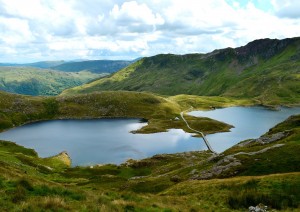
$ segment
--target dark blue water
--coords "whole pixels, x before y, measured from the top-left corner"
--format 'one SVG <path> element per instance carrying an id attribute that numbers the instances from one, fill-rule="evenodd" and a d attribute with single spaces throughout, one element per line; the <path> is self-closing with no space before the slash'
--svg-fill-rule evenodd
<path id="1" fill-rule="evenodd" d="M 288 118 L 290 116 L 296 114 L 300 114 L 300 108 L 288 108 L 282 107 L 279 111 L 269 110 L 263 107 L 230 107 L 208 111 L 195 111 L 188 113 L 191 115 L 201 117 L 207 117 L 227 123 L 234 126 L 231 130 L 231 132 L 211 134 L 206 136 L 210 143 L 213 149 L 218 152 L 221 152 L 240 142 L 241 141 L 252 138 L 257 138 L 268 131 L 272 127 Z"/>
<path id="2" fill-rule="evenodd" d="M 144 158 L 163 153 L 173 153 L 197 150 L 205 150 L 206 147 L 202 139 L 193 137 L 189 134 L 182 131 L 174 129 L 164 133 L 146 134 L 133 134 L 129 132 L 138 129 L 146 124 L 137 119 L 101 119 L 97 120 L 61 120 L 40 122 L 26 125 L 0 133 L 0 140 L 6 140 L 13 141 L 26 147 L 35 149 L 41 157 L 49 157 L 64 151 L 68 152 L 72 159 L 72 166 L 111 163 L 119 164 L 130 158 L 137 159 Z M 219 109 L 211 111 L 196 111 L 189 113 L 196 116 L 204 116 L 220 120 L 235 126 L 230 133 L 219 133 L 206 136 L 211 144 L 216 151 L 221 152 L 242 140 L 252 138 L 256 138 L 278 123 L 284 120 L 290 115 L 300 113 L 300 108 L 284 108 L 280 111 L 273 111 L 260 107 L 233 107 L 231 108 Z"/>

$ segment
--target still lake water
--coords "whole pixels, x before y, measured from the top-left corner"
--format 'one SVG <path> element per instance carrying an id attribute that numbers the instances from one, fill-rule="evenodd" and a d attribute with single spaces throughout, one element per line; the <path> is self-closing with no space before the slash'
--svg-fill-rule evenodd
<path id="1" fill-rule="evenodd" d="M 6 140 L 13 141 L 23 146 L 35 149 L 41 157 L 49 157 L 66 150 L 71 157 L 73 166 L 80 165 L 87 165 L 109 163 L 113 163 L 118 164 L 124 162 L 129 158 L 138 159 L 149 157 L 161 153 L 171 153 L 206 149 L 205 144 L 198 138 L 194 138 L 182 130 L 173 129 L 166 133 L 144 134 L 133 134 L 129 132 L 138 129 L 147 124 L 142 122 L 138 119 L 100 119 L 96 120 L 59 120 L 40 122 L 21 126 L 2 133 L 0 133 L 0 140 Z"/>
<path id="2" fill-rule="evenodd" d="M 208 117 L 220 121 L 227 123 L 234 126 L 234 128 L 231 128 L 230 132 L 211 134 L 206 136 L 212 147 L 216 152 L 221 152 L 240 142 L 241 141 L 252 138 L 257 138 L 268 131 L 272 127 L 288 118 L 290 115 L 300 114 L 300 108 L 289 108 L 283 107 L 278 111 L 270 110 L 266 108 L 262 107 L 230 107 L 208 111 L 195 111 L 188 113 L 191 115 L 201 117 Z"/>
<path id="3" fill-rule="evenodd" d="M 144 158 L 163 153 L 172 153 L 197 150 L 203 150 L 207 149 L 201 138 L 196 138 L 181 130 L 175 129 L 163 133 L 147 134 L 133 134 L 129 132 L 138 129 L 147 124 L 137 119 L 100 119 L 96 120 L 59 120 L 40 122 L 21 126 L 2 133 L 0 133 L 0 140 L 6 140 L 13 141 L 26 147 L 35 149 L 38 153 L 40 157 L 48 157 L 59 153 L 66 150 L 72 159 L 72 166 L 110 163 L 120 164 L 130 158 L 137 159 Z M 240 141 L 251 138 L 257 138 L 278 123 L 284 120 L 291 115 L 300 113 L 300 108 L 283 108 L 279 111 L 274 111 L 268 110 L 262 107 L 233 107 L 209 111 L 198 111 L 190 112 L 191 115 L 208 117 L 228 123 L 235 126 L 229 133 L 218 133 L 206 136 L 215 151 L 220 152 L 232 146 Z"/>

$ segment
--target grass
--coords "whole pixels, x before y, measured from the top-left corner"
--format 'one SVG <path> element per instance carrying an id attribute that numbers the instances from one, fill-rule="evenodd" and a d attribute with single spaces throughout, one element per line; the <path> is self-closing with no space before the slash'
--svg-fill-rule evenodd
<path id="1" fill-rule="evenodd" d="M 42 97 L 33 97 L 9 94 L 10 93 L 0 92 L 0 117 L 2 117 L 0 121 L 0 131 L 27 123 L 41 120 L 62 119 L 81 119 L 104 118 L 140 118 L 148 121 L 148 125 L 137 131 L 139 133 L 144 133 L 163 132 L 173 128 L 183 129 L 187 132 L 191 132 L 181 119 L 175 120 L 180 117 L 180 112 L 186 109 L 187 105 L 183 105 L 175 100 L 159 96 L 149 93 L 121 91 L 108 91 L 74 96 Z M 209 119 L 185 116 L 193 128 L 204 131 L 206 133 L 212 133 L 220 131 L 228 131 L 232 127 L 224 123 Z M 220 102 L 217 104 L 221 105 L 224 103 Z"/>
<path id="2" fill-rule="evenodd" d="M 273 173 L 283 173 L 290 172 L 291 170 L 299 172 L 300 170 L 298 165 L 300 161 L 298 154 L 300 146 L 300 127 L 299 123 L 300 115 L 295 115 L 297 116 L 292 116 L 285 121 L 277 125 L 271 129 L 263 136 L 271 136 L 276 133 L 281 132 L 288 132 L 287 136 L 279 140 L 269 144 L 262 145 L 258 143 L 253 144 L 247 148 L 243 147 L 235 146 L 229 149 L 224 152 L 225 155 L 230 155 L 235 154 L 239 152 L 255 152 L 274 145 L 275 144 L 284 144 L 284 146 L 270 150 L 267 154 L 258 154 L 253 156 L 245 155 L 239 155 L 235 157 L 240 160 L 243 165 L 233 170 L 238 172 L 238 175 L 265 175 Z"/>
<path id="3" fill-rule="evenodd" d="M 232 185 L 230 188 L 231 192 L 229 197 L 227 201 L 230 207 L 234 209 L 246 208 L 250 205 L 258 205 L 259 203 L 263 203 L 269 207 L 275 209 L 280 210 L 288 208 L 295 208 L 299 207 L 300 193 L 299 195 L 300 183 L 300 178 L 296 178 L 293 181 L 282 179 L 279 181 L 273 181 L 269 184 L 269 188 L 270 186 L 269 192 L 264 191 L 259 184 L 264 183 L 253 179 L 246 182 L 240 185 Z"/>

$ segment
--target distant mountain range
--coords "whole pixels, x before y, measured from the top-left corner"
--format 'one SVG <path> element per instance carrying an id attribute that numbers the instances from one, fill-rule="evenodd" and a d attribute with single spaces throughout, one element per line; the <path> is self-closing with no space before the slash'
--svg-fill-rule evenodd
<path id="1" fill-rule="evenodd" d="M 72 72 L 89 71 L 93 73 L 112 73 L 117 71 L 125 67 L 134 62 L 135 62 L 135 60 L 131 61 L 119 60 L 92 60 L 84 61 L 86 60 L 72 61 L 65 61 L 61 60 L 63 61 L 44 61 L 33 63 L 18 64 L 14 63 L 0 63 L 0 68 L 1 66 L 20 67 L 31 67 L 45 69 L 51 69 L 66 72 Z"/>
<path id="2" fill-rule="evenodd" d="M 8 92 L 29 95 L 56 95 L 66 89 L 86 83 L 99 78 L 107 74 L 97 74 L 83 71 L 78 73 L 70 73 L 44 69 L 42 70 L 37 68 L 29 67 L 0 67 L 0 90 L 6 91 Z"/>
<path id="3" fill-rule="evenodd" d="M 212 96 L 227 96 L 241 98 L 254 98 L 259 102 L 265 104 L 300 103 L 300 38 L 291 38 L 281 40 L 273 39 L 262 39 L 251 42 L 244 46 L 237 48 L 229 48 L 217 50 L 206 54 L 194 54 L 180 55 L 164 54 L 146 58 L 140 60 L 117 72 L 110 76 L 97 80 L 85 85 L 67 90 L 62 94 L 72 94 L 87 93 L 96 91 L 111 90 L 146 91 L 165 95 L 188 94 Z"/>
<path id="4" fill-rule="evenodd" d="M 26 63 L 22 64 L 14 63 L 0 63 L 0 66 L 4 66 L 17 67 L 31 67 L 45 69 L 49 69 L 55 66 L 62 65 L 60 64 L 66 63 L 66 62 L 62 60 L 63 61 L 43 61 L 32 63 Z"/>
<path id="5" fill-rule="evenodd" d="M 117 71 L 131 64 L 133 61 L 98 60 L 82 61 L 61 61 L 44 61 L 33 63 L 22 64 L 4 63 L 0 63 L 0 90 L 15 93 L 29 95 L 56 95 L 68 88 L 81 85 L 88 82 L 95 80 Z"/>
<path id="6" fill-rule="evenodd" d="M 94 73 L 112 73 L 122 69 L 123 68 L 131 64 L 132 62 L 133 61 L 113 60 L 90 60 L 90 61 L 70 62 L 65 63 L 54 66 L 50 68 L 52 69 L 67 72 L 77 72 L 85 70 Z"/>

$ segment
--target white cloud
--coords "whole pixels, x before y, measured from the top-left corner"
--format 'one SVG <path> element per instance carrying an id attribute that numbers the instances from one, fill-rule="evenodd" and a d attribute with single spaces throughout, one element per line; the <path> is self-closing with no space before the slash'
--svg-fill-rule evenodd
<path id="1" fill-rule="evenodd" d="M 280 5 L 279 4 L 278 0 L 276 1 L 274 1 L 274 3 L 277 7 L 277 11 L 276 14 L 280 17 L 295 19 L 300 19 L 300 1 L 298 0 L 291 0 L 281 1 L 281 7 L 280 7 L 276 5 Z"/>
<path id="2" fill-rule="evenodd" d="M 139 4 L 135 1 L 132 1 L 128 2 L 124 2 L 120 8 L 118 5 L 114 5 L 113 9 L 111 10 L 110 14 L 113 18 L 113 19 L 126 25 L 129 23 L 133 22 L 137 24 L 143 23 L 149 25 L 163 24 L 165 22 L 164 21 L 160 15 L 161 14 L 154 14 L 145 3 L 141 4 Z"/>
<path id="3" fill-rule="evenodd" d="M 188 0 L 135 0 L 130 1 L 116 0 L 21 0 L 0 0 L 0 62 L 21 62 L 43 60 L 88 58 L 93 59 L 125 59 L 162 53 L 172 53 L 181 54 L 193 52 L 206 52 L 221 48 L 241 46 L 255 39 L 270 37 L 277 38 L 295 37 L 300 35 L 300 4 L 298 0 L 270 0 L 268 5 L 259 0 L 254 0 L 242 5 L 238 0 L 212 0 L 208 1 Z"/>

